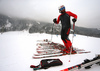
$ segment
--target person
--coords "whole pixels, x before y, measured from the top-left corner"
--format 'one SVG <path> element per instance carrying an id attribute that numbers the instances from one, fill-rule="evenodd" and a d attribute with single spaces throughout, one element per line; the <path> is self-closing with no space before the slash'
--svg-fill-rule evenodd
<path id="1" fill-rule="evenodd" d="M 75 52 L 72 47 L 72 44 L 68 36 L 69 36 L 71 25 L 70 19 L 71 15 L 73 17 L 75 17 L 71 20 L 75 23 L 77 20 L 77 15 L 69 11 L 67 11 L 65 10 L 65 6 L 63 5 L 59 7 L 59 12 L 62 13 L 58 16 L 57 20 L 55 17 L 53 20 L 54 23 L 59 24 L 60 20 L 61 22 L 62 27 L 61 32 L 61 38 L 63 42 L 65 47 L 67 47 L 62 51 L 68 54 L 70 53 L 71 47 L 72 49 L 72 53 L 76 53 Z"/>

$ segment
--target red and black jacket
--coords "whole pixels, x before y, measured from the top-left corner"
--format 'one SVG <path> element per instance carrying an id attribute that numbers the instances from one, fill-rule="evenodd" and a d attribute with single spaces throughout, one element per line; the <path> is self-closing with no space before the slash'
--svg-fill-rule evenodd
<path id="1" fill-rule="evenodd" d="M 63 30 L 65 28 L 71 28 L 70 17 L 71 16 L 77 19 L 77 15 L 69 11 L 65 12 L 67 13 L 61 14 L 59 15 L 57 21 L 57 25 L 59 22 L 60 20 L 61 22 Z"/>

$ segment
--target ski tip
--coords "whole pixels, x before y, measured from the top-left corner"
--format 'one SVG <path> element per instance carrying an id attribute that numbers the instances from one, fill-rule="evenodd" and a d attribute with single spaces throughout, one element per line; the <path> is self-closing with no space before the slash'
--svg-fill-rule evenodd
<path id="1" fill-rule="evenodd" d="M 69 71 L 68 68 L 67 69 L 61 70 L 59 71 Z"/>
<path id="2" fill-rule="evenodd" d="M 40 58 L 34 57 L 32 58 L 34 59 L 38 59 Z"/>
<path id="3" fill-rule="evenodd" d="M 38 58 L 33 56 L 33 57 L 31 58 L 36 59 Z"/>
<path id="4" fill-rule="evenodd" d="M 38 54 L 34 54 L 36 56 L 40 56 Z"/>

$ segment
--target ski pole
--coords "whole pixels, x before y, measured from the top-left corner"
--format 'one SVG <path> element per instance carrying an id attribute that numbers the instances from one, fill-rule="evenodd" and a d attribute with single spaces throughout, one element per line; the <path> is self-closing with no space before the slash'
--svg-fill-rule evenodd
<path id="1" fill-rule="evenodd" d="M 52 41 L 52 37 L 53 39 L 52 33 L 53 35 L 53 30 L 54 22 L 52 26 L 51 38 L 51 43 Z"/>
<path id="2" fill-rule="evenodd" d="M 75 30 L 75 22 L 73 22 L 73 32 L 72 43 L 73 45 L 73 41 Z"/>
<path id="3" fill-rule="evenodd" d="M 73 43 L 74 36 L 75 28 L 75 22 L 73 22 L 73 32 L 72 41 L 72 45 Z M 70 59 L 71 57 L 72 47 L 71 45 L 70 52 Z M 69 61 L 70 63 L 70 60 Z"/>

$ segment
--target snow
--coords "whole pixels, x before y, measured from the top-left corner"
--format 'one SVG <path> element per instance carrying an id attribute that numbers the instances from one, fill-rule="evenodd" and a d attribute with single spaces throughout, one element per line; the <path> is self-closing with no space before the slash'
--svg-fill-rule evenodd
<path id="1" fill-rule="evenodd" d="M 51 35 L 49 34 L 42 33 L 44 34 L 37 33 L 31 34 L 30 34 L 26 31 L 17 31 L 15 32 L 8 32 L 1 34 L 0 35 L 0 71 L 33 71 L 32 67 L 31 69 L 30 66 L 31 65 L 38 65 L 42 59 L 33 59 L 32 57 L 35 52 L 36 54 L 36 50 L 37 46 L 36 47 L 37 40 L 40 40 L 47 39 L 51 40 Z M 54 58 L 59 58 L 63 63 L 63 65 L 61 66 L 52 67 L 48 69 L 44 70 L 46 69 L 36 70 L 39 71 L 59 71 L 66 68 L 82 63 L 84 59 L 91 59 L 95 57 L 95 55 L 100 54 L 100 47 L 99 49 L 100 44 L 99 41 L 100 43 L 100 38 L 91 37 L 87 36 L 77 35 L 77 33 L 75 37 L 74 35 L 73 42 L 73 46 L 79 48 L 85 49 L 87 51 L 91 51 L 91 53 L 85 54 L 78 54 L 69 56 L 69 55 L 62 56 L 56 57 L 50 57 L 51 59 Z M 86 70 L 86 69 L 83 68 L 79 70 L 75 70 L 78 71 L 100 71 L 100 66 L 95 64 L 94 64 L 91 69 Z M 58 35 L 52 35 L 53 36 L 52 41 L 63 44 L 63 43 L 60 38 L 60 35 L 56 36 Z M 70 35 L 70 39 L 72 39 L 72 35 Z M 70 59 L 70 63 L 69 61 Z"/>

